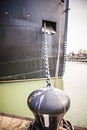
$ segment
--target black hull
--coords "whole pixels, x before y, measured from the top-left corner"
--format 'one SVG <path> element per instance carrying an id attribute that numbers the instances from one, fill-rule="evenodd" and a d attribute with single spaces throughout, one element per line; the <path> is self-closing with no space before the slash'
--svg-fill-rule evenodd
<path id="1" fill-rule="evenodd" d="M 51 36 L 52 40 L 53 41 L 49 42 L 48 48 L 48 52 L 50 72 L 51 76 L 54 77 L 56 68 L 56 63 L 58 56 L 59 34 L 60 36 L 60 18 L 61 20 L 61 39 L 60 54 L 59 75 L 61 77 L 63 76 L 65 57 L 65 49 L 67 38 L 67 33 L 68 7 L 69 1 L 67 0 L 63 1 L 59 0 L 31 0 L 2 0 L 0 2 L 0 80 L 10 80 L 38 78 L 42 78 L 45 77 L 44 70 L 42 55 L 42 35 L 41 30 L 43 26 L 43 24 L 44 20 L 46 22 L 48 27 L 51 26 L 54 31 L 56 32 L 55 34 Z"/>

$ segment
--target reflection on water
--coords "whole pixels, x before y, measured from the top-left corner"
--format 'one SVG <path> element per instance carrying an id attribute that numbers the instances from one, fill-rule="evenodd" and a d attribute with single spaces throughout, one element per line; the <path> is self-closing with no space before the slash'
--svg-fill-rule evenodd
<path id="1" fill-rule="evenodd" d="M 70 98 L 71 100 L 71 106 L 69 110 L 66 115 L 66 118 L 71 121 L 74 125 L 77 125 L 83 127 L 87 127 L 87 63 L 73 62 L 67 62 L 66 65 L 65 73 L 63 78 L 64 84 L 64 90 Z"/>

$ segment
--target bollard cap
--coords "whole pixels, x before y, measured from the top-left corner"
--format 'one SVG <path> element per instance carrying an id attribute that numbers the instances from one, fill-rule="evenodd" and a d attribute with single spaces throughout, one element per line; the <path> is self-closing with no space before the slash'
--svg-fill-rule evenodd
<path id="1" fill-rule="evenodd" d="M 70 100 L 68 96 L 61 90 L 56 88 L 50 87 L 48 88 L 44 88 L 33 91 L 29 96 L 27 102 L 30 109 L 34 114 L 45 114 L 54 115 L 65 114 L 69 108 L 70 106 Z"/>

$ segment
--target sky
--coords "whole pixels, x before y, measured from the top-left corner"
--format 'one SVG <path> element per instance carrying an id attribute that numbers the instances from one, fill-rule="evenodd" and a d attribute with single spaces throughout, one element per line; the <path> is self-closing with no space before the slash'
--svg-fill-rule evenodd
<path id="1" fill-rule="evenodd" d="M 79 51 L 77 50 L 84 49 L 82 50 L 87 50 L 87 0 L 70 0 L 69 5 L 70 8 L 68 22 L 68 28 L 67 43 L 67 54 L 73 51 L 76 53 L 77 52 Z"/>

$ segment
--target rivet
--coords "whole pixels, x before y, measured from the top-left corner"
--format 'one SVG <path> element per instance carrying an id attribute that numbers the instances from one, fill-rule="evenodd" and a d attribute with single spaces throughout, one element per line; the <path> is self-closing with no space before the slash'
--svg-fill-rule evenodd
<path id="1" fill-rule="evenodd" d="M 8 15 L 8 12 L 6 10 L 5 14 Z"/>
<path id="2" fill-rule="evenodd" d="M 30 17 L 30 16 L 29 12 L 27 16 Z"/>

